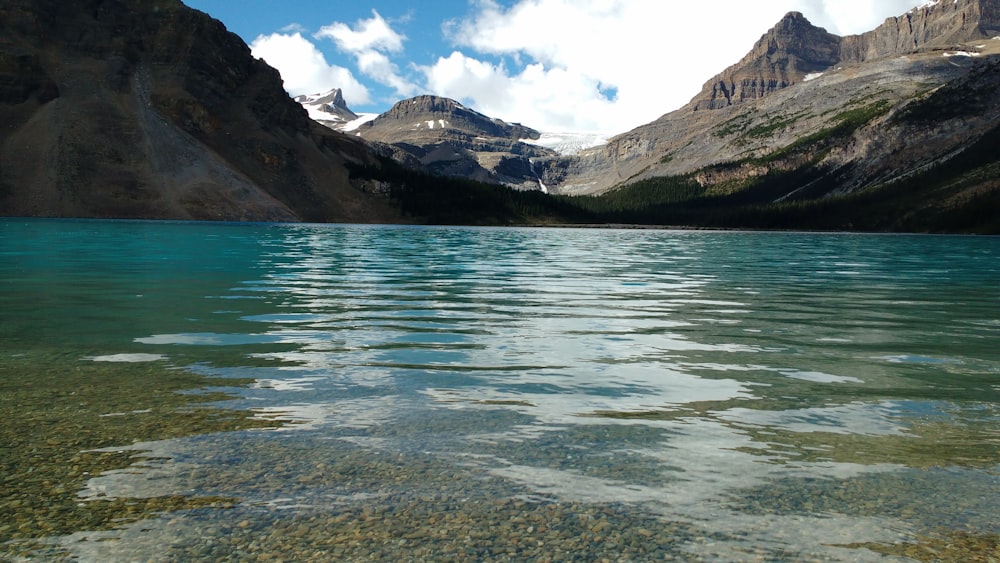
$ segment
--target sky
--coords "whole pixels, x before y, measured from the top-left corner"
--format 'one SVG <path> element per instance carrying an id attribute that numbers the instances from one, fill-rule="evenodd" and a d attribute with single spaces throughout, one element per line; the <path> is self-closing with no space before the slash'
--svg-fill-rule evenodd
<path id="1" fill-rule="evenodd" d="M 709 2 L 662 0 L 371 0 L 183 0 L 188 5 L 212 15 L 245 40 L 254 54 L 279 70 L 289 95 L 312 94 L 342 88 L 347 105 L 357 113 L 382 113 L 398 101 L 423 93 L 450 97 L 482 113 L 547 132 L 613 134 L 625 132 L 686 104 L 710 78 L 741 59 L 762 35 L 790 11 L 801 11 L 812 23 L 840 35 L 862 33 L 925 2 L 918 0 L 716 0 Z"/>

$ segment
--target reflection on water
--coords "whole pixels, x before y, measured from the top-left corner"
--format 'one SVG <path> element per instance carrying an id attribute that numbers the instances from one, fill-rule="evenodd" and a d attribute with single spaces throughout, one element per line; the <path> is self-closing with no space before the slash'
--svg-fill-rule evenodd
<path id="1" fill-rule="evenodd" d="M 76 253 L 31 244 L 81 224 L 30 222 L 18 248 L 3 248 L 18 275 L 2 289 L 10 304 L 46 275 L 90 279 L 70 303 L 59 301 L 56 283 L 46 309 L 72 324 L 57 328 L 25 310 L 11 309 L 10 326 L 79 351 L 77 361 L 162 362 L 203 375 L 255 379 L 227 408 L 250 409 L 259 418 L 287 422 L 281 429 L 234 432 L 132 445 L 147 461 L 90 479 L 80 499 L 192 495 L 237 499 L 233 506 L 168 512 L 113 531 L 52 538 L 50 545 L 87 559 L 245 558 L 277 554 L 292 558 L 655 559 L 667 558 L 876 560 L 882 546 L 967 534 L 971 553 L 996 546 L 1000 373 L 1000 243 L 997 239 L 643 231 L 291 226 L 254 226 L 87 223 Z M 25 347 L 26 338 L 10 329 L 2 337 Z M 133 252 L 110 251 L 129 236 Z"/>

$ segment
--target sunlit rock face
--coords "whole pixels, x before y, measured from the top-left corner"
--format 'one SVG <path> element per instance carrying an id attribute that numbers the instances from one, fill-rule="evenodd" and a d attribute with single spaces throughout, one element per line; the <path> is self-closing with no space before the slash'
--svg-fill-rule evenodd
<path id="1" fill-rule="evenodd" d="M 791 12 L 757 42 L 752 50 L 738 63 L 707 82 L 701 93 L 693 101 L 695 110 L 718 109 L 734 104 L 761 98 L 775 91 L 802 81 L 808 74 L 822 71 L 838 63 L 840 38 L 812 25 L 801 13 Z"/>

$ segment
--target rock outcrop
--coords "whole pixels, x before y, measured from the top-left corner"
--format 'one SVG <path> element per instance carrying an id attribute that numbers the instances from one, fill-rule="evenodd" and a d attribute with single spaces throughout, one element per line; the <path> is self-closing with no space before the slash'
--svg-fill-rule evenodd
<path id="1" fill-rule="evenodd" d="M 538 139 L 541 135 L 538 131 L 522 125 L 488 117 L 448 98 L 425 95 L 398 102 L 389 111 L 362 125 L 356 131 L 359 136 L 368 141 L 388 145 L 410 157 L 432 173 L 503 184 L 522 189 L 540 189 L 540 183 L 533 170 L 532 159 L 554 157 L 554 151 L 522 142 L 526 139 Z"/>
<path id="2" fill-rule="evenodd" d="M 249 220 L 394 221 L 399 215 L 383 200 L 363 191 L 360 182 L 351 179 L 347 165 L 377 166 L 379 160 L 363 141 L 332 132 L 311 121 L 304 109 L 285 94 L 279 73 L 251 55 L 247 44 L 217 21 L 174 0 L 6 0 L 0 7 L 0 195 L 0 215 Z"/>

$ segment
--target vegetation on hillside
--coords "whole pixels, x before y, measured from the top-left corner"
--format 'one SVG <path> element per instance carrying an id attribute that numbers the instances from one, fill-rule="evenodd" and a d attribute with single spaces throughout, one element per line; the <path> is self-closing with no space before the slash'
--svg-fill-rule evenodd
<path id="1" fill-rule="evenodd" d="M 548 223 L 578 223 L 599 222 L 598 218 L 565 198 L 551 197 L 539 191 L 521 191 L 502 186 L 460 178 L 437 176 L 405 168 L 385 157 L 377 167 L 349 166 L 352 177 L 383 181 L 392 185 L 388 196 L 397 203 L 405 215 L 418 222 L 430 224 L 509 225 Z"/>
<path id="2" fill-rule="evenodd" d="M 893 179 L 875 178 L 860 165 L 830 157 L 842 147 L 863 141 L 886 127 L 903 135 L 944 126 L 941 134 L 950 135 L 963 119 L 975 119 L 997 104 L 997 78 L 1000 61 L 992 60 L 976 65 L 968 75 L 905 100 L 896 100 L 888 89 L 871 86 L 836 108 L 818 115 L 790 108 L 766 113 L 751 107 L 706 132 L 738 147 L 750 147 L 739 160 L 718 163 L 689 174 L 634 180 L 596 196 L 554 196 L 454 178 L 443 178 L 408 170 L 389 160 L 378 166 L 353 171 L 361 177 L 383 180 L 394 186 L 389 195 L 414 222 L 481 225 L 570 224 L 634 224 L 702 228 L 729 228 L 981 233 L 1000 235 L 1000 124 L 975 140 L 946 154 L 927 152 L 921 168 L 905 164 L 911 171 Z M 767 150 L 759 147 L 773 146 L 769 139 L 791 135 L 807 119 L 811 130 L 783 147 Z M 659 156 L 662 164 L 671 163 L 676 155 L 668 151 Z"/>

